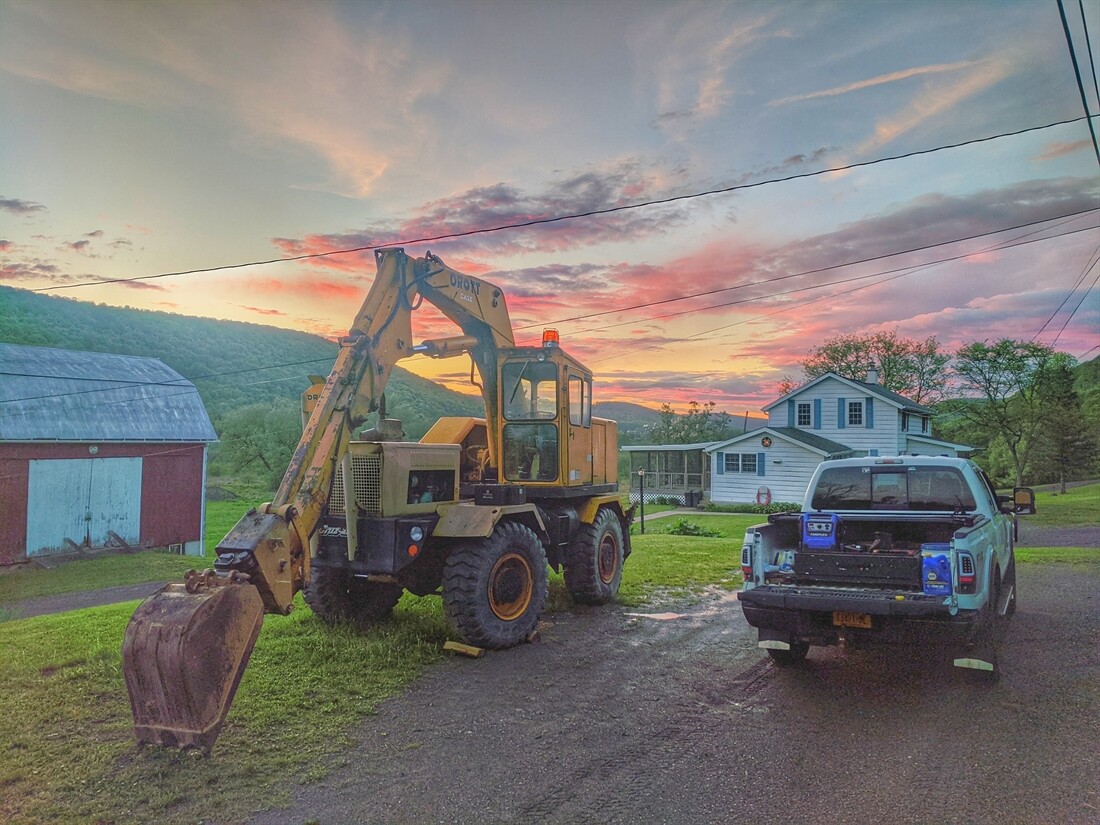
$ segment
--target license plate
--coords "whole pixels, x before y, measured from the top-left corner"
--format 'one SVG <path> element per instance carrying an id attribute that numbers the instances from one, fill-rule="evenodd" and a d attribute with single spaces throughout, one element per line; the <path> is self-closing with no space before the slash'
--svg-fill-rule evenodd
<path id="1" fill-rule="evenodd" d="M 845 611 L 833 611 L 833 624 L 836 626 L 869 629 L 872 628 L 871 615 Z"/>

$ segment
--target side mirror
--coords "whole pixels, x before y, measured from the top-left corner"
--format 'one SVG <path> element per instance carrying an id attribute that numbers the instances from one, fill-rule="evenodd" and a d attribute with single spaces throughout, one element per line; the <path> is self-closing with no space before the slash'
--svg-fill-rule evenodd
<path id="1" fill-rule="evenodd" d="M 1014 512 L 1018 514 L 1034 514 L 1036 511 L 1035 492 L 1032 488 L 1024 487 L 1014 488 L 1012 499 L 1014 504 Z"/>

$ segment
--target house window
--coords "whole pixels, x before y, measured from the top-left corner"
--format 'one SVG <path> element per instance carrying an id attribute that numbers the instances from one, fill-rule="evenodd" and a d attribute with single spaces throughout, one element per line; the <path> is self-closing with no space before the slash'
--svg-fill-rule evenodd
<path id="1" fill-rule="evenodd" d="M 847 420 L 848 426 L 863 426 L 863 401 L 850 401 L 848 404 L 848 413 Z"/>
<path id="2" fill-rule="evenodd" d="M 921 417 L 921 432 L 927 434 L 928 430 L 929 419 L 926 417 Z"/>
<path id="3" fill-rule="evenodd" d="M 797 406 L 797 427 L 811 427 L 812 423 L 811 404 L 807 402 L 800 402 Z"/>
<path id="4" fill-rule="evenodd" d="M 909 414 L 905 412 L 902 412 L 901 417 L 901 429 L 903 432 L 907 432 L 909 428 Z"/>
<path id="5" fill-rule="evenodd" d="M 757 471 L 757 455 L 753 453 L 737 454 L 739 453 L 724 453 L 724 473 L 744 473 L 756 475 Z"/>

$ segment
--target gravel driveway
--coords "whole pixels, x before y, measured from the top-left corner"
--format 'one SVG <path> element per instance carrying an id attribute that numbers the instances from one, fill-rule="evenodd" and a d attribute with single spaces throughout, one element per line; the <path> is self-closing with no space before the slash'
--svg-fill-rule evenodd
<path id="1" fill-rule="evenodd" d="M 1100 564 L 1020 566 L 1020 605 L 1000 654 L 1004 674 L 996 684 L 981 683 L 934 650 L 813 648 L 804 668 L 779 669 L 763 655 L 731 594 L 713 595 L 696 604 L 638 612 L 614 606 L 557 613 L 543 626 L 542 641 L 475 660 L 458 658 L 444 662 L 357 727 L 359 744 L 335 761 L 325 781 L 291 788 L 292 806 L 256 816 L 253 823 L 608 823 L 697 825 L 736 822 L 1096 823 L 1100 817 L 1100 744 Z"/>

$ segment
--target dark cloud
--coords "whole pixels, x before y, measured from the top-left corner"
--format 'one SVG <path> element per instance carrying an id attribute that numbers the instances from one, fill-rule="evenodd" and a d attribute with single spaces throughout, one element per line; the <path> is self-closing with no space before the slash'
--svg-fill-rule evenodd
<path id="1" fill-rule="evenodd" d="M 169 292 L 167 288 L 159 284 L 152 283 L 148 281 L 141 281 L 125 280 L 117 282 L 117 285 L 130 289 L 141 291 L 154 291 Z"/>
<path id="2" fill-rule="evenodd" d="M 46 207 L 42 204 L 18 199 L 0 198 L 0 210 L 9 212 L 20 215 L 32 215 L 36 213 L 46 211 Z"/>
<path id="3" fill-rule="evenodd" d="M 245 305 L 237 305 L 244 309 L 261 315 L 270 316 L 286 316 L 286 313 L 282 311 L 268 308 L 261 308 Z"/>
<path id="4" fill-rule="evenodd" d="M 636 163 L 624 163 L 609 171 L 588 171 L 569 177 L 533 194 L 504 183 L 479 187 L 425 204 L 404 220 L 367 226 L 356 232 L 308 236 L 300 239 L 276 238 L 272 241 L 288 256 L 305 255 L 384 244 L 407 243 L 429 238 L 473 232 L 501 226 L 536 224 L 503 232 L 433 242 L 434 251 L 455 254 L 511 254 L 537 251 L 558 252 L 610 241 L 635 240 L 661 234 L 687 221 L 687 207 L 682 204 L 593 215 L 588 213 L 614 209 L 668 194 L 654 191 L 655 184 Z M 366 256 L 338 256 L 322 260 L 324 265 L 340 269 L 361 268 Z M 554 220 L 569 215 L 589 215 L 582 218 Z"/>
<path id="5" fill-rule="evenodd" d="M 91 245 L 91 241 L 86 239 L 63 243 L 62 249 L 72 251 L 87 257 L 98 257 L 90 252 Z"/>
<path id="6" fill-rule="evenodd" d="M 28 259 L 26 260 L 5 262 L 0 269 L 0 279 L 7 281 L 26 280 L 47 280 L 57 283 L 66 283 L 75 280 L 72 276 L 67 275 L 60 267 L 50 261 L 41 259 Z"/>
<path id="7" fill-rule="evenodd" d="M 103 230 L 95 230 L 84 234 L 84 238 L 101 238 L 104 234 Z"/>
<path id="8" fill-rule="evenodd" d="M 9 252 L 15 249 L 15 245 L 11 242 L 7 240 L 0 239 L 0 252 Z"/>

